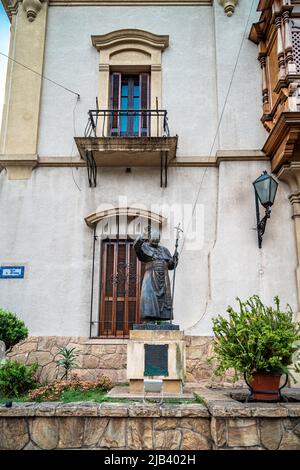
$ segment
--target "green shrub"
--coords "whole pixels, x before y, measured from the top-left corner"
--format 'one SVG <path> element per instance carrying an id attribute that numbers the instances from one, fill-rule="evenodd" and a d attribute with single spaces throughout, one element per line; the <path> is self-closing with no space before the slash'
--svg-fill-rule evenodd
<path id="1" fill-rule="evenodd" d="M 66 378 L 68 380 L 69 373 L 70 371 L 78 366 L 77 361 L 77 359 L 79 351 L 75 347 L 71 348 L 64 347 L 59 350 L 59 354 L 60 358 L 57 362 L 58 367 L 62 367 L 64 371 L 64 372 L 61 378 L 62 379 Z"/>
<path id="2" fill-rule="evenodd" d="M 38 366 L 36 363 L 29 366 L 23 364 L 16 361 L 10 360 L 3 360 L 0 365 L 0 395 L 7 397 L 17 397 L 22 395 L 34 388 L 37 384 L 35 376 Z"/>
<path id="3" fill-rule="evenodd" d="M 214 352 L 213 360 L 217 362 L 217 367 L 214 371 L 216 375 L 221 375 L 232 367 L 235 371 L 234 382 L 238 379 L 240 373 L 246 374 L 247 379 L 251 380 L 253 372 L 259 371 L 288 373 L 292 376 L 288 367 L 293 364 L 293 355 L 300 348 L 295 345 L 300 339 L 300 323 L 294 323 L 292 319 L 293 315 L 291 308 L 287 306 L 286 311 L 281 309 L 279 299 L 275 296 L 275 308 L 264 305 L 258 296 L 254 295 L 244 302 L 237 298 L 239 305 L 239 312 L 235 311 L 232 307 L 228 307 L 229 319 L 220 315 L 213 320 L 213 330 L 215 335 Z M 299 370 L 299 363 L 294 363 L 294 370 Z"/>
<path id="4" fill-rule="evenodd" d="M 15 344 L 28 337 L 28 330 L 25 325 L 23 321 L 18 319 L 16 315 L 13 313 L 0 308 L 0 340 L 4 342 L 6 346 L 6 350 L 11 349 Z"/>

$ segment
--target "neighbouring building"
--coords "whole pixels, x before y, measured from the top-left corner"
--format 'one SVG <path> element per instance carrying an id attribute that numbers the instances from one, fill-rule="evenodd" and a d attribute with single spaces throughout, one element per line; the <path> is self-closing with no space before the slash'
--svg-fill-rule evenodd
<path id="1" fill-rule="evenodd" d="M 75 343 L 80 350 L 80 373 L 88 378 L 97 370 L 106 371 L 119 381 L 125 380 L 126 344 L 129 329 L 139 320 L 139 297 L 143 269 L 133 251 L 133 238 L 151 223 L 161 230 L 162 243 L 174 252 L 175 228 L 180 222 L 184 232 L 180 241 L 174 303 L 174 320 L 185 331 L 187 346 L 187 381 L 210 380 L 211 372 L 206 360 L 211 344 L 213 316 L 225 312 L 228 304 L 235 304 L 235 298 L 259 294 L 265 302 L 272 302 L 275 295 L 298 311 L 300 292 L 299 256 L 300 236 L 300 107 L 300 6 L 298 1 L 282 0 L 239 1 L 211 0 L 1 0 L 12 24 L 0 148 L 0 306 L 18 314 L 30 328 L 30 338 L 15 351 L 15 356 L 31 362 L 37 359 L 43 368 L 43 377 L 51 379 L 55 374 L 55 356 L 60 346 Z M 278 191 L 260 250 L 257 241 L 255 197 L 252 183 L 265 169 L 279 178 Z"/>

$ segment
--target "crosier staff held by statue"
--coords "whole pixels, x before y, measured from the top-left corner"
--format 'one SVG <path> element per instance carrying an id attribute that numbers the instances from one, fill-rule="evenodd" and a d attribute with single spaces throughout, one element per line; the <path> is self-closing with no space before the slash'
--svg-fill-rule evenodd
<path id="1" fill-rule="evenodd" d="M 175 226 L 176 234 L 175 249 L 173 257 L 175 261 L 174 271 L 173 275 L 172 284 L 172 296 L 171 300 L 172 304 L 172 314 L 170 322 L 171 324 L 174 317 L 173 311 L 174 295 L 175 286 L 176 270 L 178 262 L 178 251 L 179 233 L 182 232 L 183 234 L 183 230 L 180 227 L 180 222 L 176 228 Z"/>

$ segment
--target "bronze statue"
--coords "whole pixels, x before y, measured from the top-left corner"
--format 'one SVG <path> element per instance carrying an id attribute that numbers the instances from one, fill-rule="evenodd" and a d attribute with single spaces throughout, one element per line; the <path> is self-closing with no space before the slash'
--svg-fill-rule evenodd
<path id="1" fill-rule="evenodd" d="M 176 250 L 173 257 L 166 247 L 159 245 L 160 239 L 159 233 L 152 232 L 147 238 L 139 237 L 134 241 L 134 247 L 138 258 L 141 262 L 146 263 L 146 268 L 142 284 L 140 304 L 140 312 L 141 320 L 153 321 L 162 320 L 170 320 L 173 318 L 172 309 L 172 300 L 169 275 L 167 270 L 172 270 L 177 267 L 178 259 L 178 255 Z"/>

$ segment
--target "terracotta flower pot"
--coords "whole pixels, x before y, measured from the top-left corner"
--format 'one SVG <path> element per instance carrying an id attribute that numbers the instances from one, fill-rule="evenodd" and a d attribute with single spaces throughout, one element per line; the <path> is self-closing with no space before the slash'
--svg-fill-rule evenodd
<path id="1" fill-rule="evenodd" d="M 280 381 L 282 374 L 278 373 L 258 372 L 253 373 L 253 378 L 250 384 L 252 388 L 252 399 L 256 401 L 279 401 L 280 397 L 279 391 Z M 254 393 L 257 392 L 262 392 L 265 391 L 274 392 L 273 394 L 261 393 Z"/>

